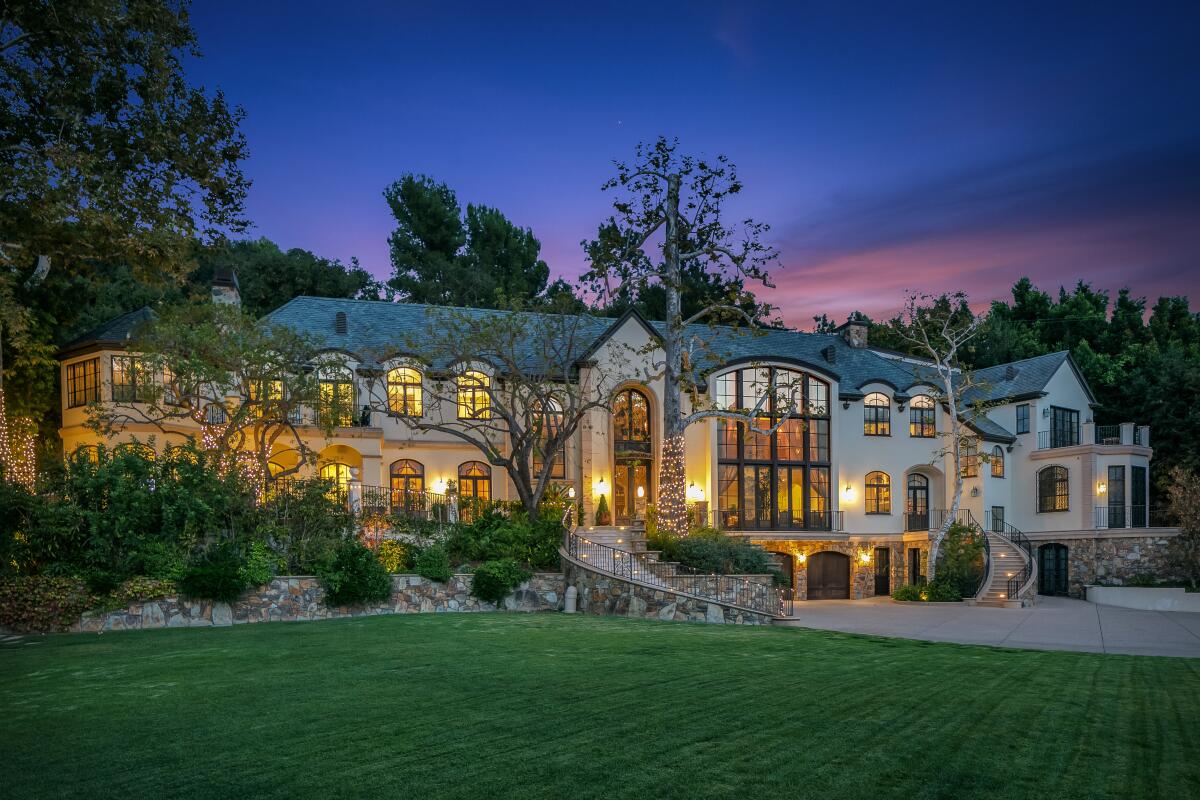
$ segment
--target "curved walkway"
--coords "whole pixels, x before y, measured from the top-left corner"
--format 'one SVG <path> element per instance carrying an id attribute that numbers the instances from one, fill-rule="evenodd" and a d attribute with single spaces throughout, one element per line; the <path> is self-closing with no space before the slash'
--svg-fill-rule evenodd
<path id="1" fill-rule="evenodd" d="M 794 616 L 778 625 L 934 641 L 1019 648 L 1166 656 L 1200 657 L 1200 613 L 1146 611 L 1104 606 L 1067 598 L 1039 597 L 1037 607 L 1013 609 L 946 604 L 896 603 L 887 598 L 852 601 L 826 601 L 796 602 Z"/>

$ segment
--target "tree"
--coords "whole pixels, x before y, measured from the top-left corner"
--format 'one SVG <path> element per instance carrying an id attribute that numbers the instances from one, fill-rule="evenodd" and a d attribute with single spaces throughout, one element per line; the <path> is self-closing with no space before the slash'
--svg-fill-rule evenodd
<path id="1" fill-rule="evenodd" d="M 201 296 L 208 294 L 215 268 L 232 268 L 237 276 L 243 309 L 255 316 L 262 316 L 300 295 L 326 297 L 370 299 L 377 296 L 379 287 L 373 277 L 354 260 L 348 268 L 339 261 L 319 257 L 306 250 L 295 248 L 284 251 L 275 243 L 265 238 L 232 242 L 217 248 L 209 248 L 200 254 L 198 267 L 188 278 L 192 291 Z"/>
<path id="2" fill-rule="evenodd" d="M 951 456 L 954 479 L 953 497 L 947 513 L 931 541 L 928 570 L 929 581 L 934 582 L 939 546 L 956 521 L 961 502 L 963 489 L 963 451 L 972 437 L 963 418 L 970 412 L 981 413 L 981 406 L 969 410 L 965 399 L 977 386 L 970 373 L 962 368 L 962 354 L 968 344 L 978 333 L 982 319 L 960 312 L 967 306 L 966 295 L 959 293 L 941 299 L 949 302 L 936 302 L 939 298 L 912 293 L 908 296 L 903 314 L 903 326 L 897 331 L 918 354 L 929 360 L 932 374 L 927 377 L 937 381 L 936 399 L 946 408 L 950 430 L 945 434 L 947 443 L 944 454 Z"/>
<path id="3" fill-rule="evenodd" d="M 443 432 L 475 447 L 491 465 L 504 469 L 532 519 L 565 454 L 565 447 L 593 409 L 607 409 L 613 383 L 601 365 L 577 363 L 597 335 L 594 319 L 555 308 L 553 312 L 527 310 L 516 304 L 509 312 L 429 308 L 426 329 L 408 339 L 407 349 L 415 359 L 440 370 L 425 381 L 423 414 L 410 416 L 388 401 L 386 386 L 376 381 L 368 388 L 369 408 L 402 421 L 410 430 Z"/>
<path id="4" fill-rule="evenodd" d="M 483 308 L 499 308 L 512 301 L 528 304 L 546 291 L 550 268 L 539 258 L 540 244 L 530 229 L 516 226 L 497 209 L 468 204 L 465 219 L 453 190 L 427 176 L 407 174 L 383 192 L 398 226 L 389 239 L 394 274 L 387 284 L 408 302 Z"/>
<path id="5" fill-rule="evenodd" d="M 731 286 L 742 287 L 745 281 L 758 281 L 770 286 L 766 269 L 778 254 L 760 241 L 769 227 L 746 219 L 736 229 L 723 220 L 724 204 L 743 189 L 734 167 L 724 155 L 711 160 L 678 153 L 678 142 L 661 137 L 652 144 L 638 145 L 633 163 L 616 162 L 616 176 L 604 184 L 603 190 L 620 190 L 613 204 L 615 214 L 600 226 L 597 239 L 583 244 L 591 266 L 585 278 L 600 297 L 611 297 L 615 288 L 636 297 L 653 285 L 661 288 L 665 298 L 663 335 L 664 425 L 663 456 L 660 462 L 659 525 L 677 536 L 687 533 L 684 432 L 691 423 L 711 416 L 739 419 L 758 431 L 755 415 L 725 409 L 701 408 L 684 415 L 682 398 L 693 356 L 684 357 L 689 345 L 688 326 L 724 314 L 752 326 L 757 316 L 742 310 L 738 294 L 718 303 L 710 303 L 690 315 L 684 316 L 685 273 L 698 266 L 703 272 L 725 276 Z M 774 395 L 778 387 L 766 387 Z"/>
<path id="6" fill-rule="evenodd" d="M 1200 475 L 1177 467 L 1172 469 L 1169 476 L 1168 493 L 1170 509 L 1181 531 L 1168 542 L 1167 555 L 1171 567 L 1194 588 L 1200 587 Z"/>
<path id="7" fill-rule="evenodd" d="M 138 333 L 130 348 L 125 385 L 133 388 L 107 391 L 114 400 L 89 406 L 89 426 L 107 436 L 132 423 L 151 424 L 169 443 L 187 441 L 216 456 L 223 469 L 237 469 L 257 481 L 294 474 L 315 458 L 296 427 L 301 423 L 316 424 L 329 433 L 338 419 L 353 410 L 322 401 L 317 388 L 322 368 L 337 367 L 323 362 L 314 369 L 310 361 L 314 343 L 284 327 L 264 325 L 235 306 L 209 303 L 169 309 Z M 272 457 L 282 451 L 295 451 L 295 457 L 272 463 Z"/>

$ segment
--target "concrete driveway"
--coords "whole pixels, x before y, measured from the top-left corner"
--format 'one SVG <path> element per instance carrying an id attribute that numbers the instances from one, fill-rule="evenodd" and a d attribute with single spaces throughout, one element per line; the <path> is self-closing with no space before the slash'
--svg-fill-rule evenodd
<path id="1" fill-rule="evenodd" d="M 793 617 L 779 625 L 935 641 L 1020 648 L 1167 656 L 1200 657 L 1200 613 L 1145 611 L 1098 605 L 1079 600 L 1039 596 L 1037 607 L 1021 609 L 972 607 L 961 604 L 894 603 L 889 597 L 857 601 L 797 601 Z"/>

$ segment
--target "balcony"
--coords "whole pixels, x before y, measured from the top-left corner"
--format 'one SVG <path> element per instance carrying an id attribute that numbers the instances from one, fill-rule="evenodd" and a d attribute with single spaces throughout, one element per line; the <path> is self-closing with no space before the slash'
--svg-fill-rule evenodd
<path id="1" fill-rule="evenodd" d="M 1159 528 L 1174 527 L 1177 523 L 1167 509 L 1155 509 L 1142 505 L 1110 505 L 1106 506 L 1096 506 L 1094 510 L 1094 530 L 1106 530 L 1136 528 Z"/>
<path id="2" fill-rule="evenodd" d="M 1106 447 L 1129 446 L 1149 447 L 1150 430 L 1148 426 L 1141 426 L 1131 422 L 1117 425 L 1098 425 L 1087 423 L 1073 427 L 1063 427 L 1037 432 L 1037 451 L 1047 450 L 1084 445 L 1093 445 Z"/>
<path id="3" fill-rule="evenodd" d="M 764 509 L 759 513 L 714 509 L 711 513 L 711 525 L 719 530 L 792 533 L 843 531 L 843 511 L 811 511 L 806 514 L 794 514 L 782 510 L 772 515 L 769 509 Z"/>

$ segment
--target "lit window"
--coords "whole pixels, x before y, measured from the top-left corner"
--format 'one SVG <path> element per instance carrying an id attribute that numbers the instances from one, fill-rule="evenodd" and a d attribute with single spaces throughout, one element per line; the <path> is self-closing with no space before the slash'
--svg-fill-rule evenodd
<path id="1" fill-rule="evenodd" d="M 406 416 L 419 417 L 423 414 L 422 397 L 422 375 L 418 370 L 407 367 L 392 368 L 387 375 L 387 388 L 388 406 L 391 413 Z"/>
<path id="2" fill-rule="evenodd" d="M 322 479 L 331 482 L 331 492 L 337 496 L 343 498 L 347 496 L 351 477 L 351 468 L 345 463 L 331 462 L 321 466 L 319 475 Z"/>
<path id="3" fill-rule="evenodd" d="M 865 510 L 867 514 L 890 514 L 891 507 L 890 478 L 885 472 L 876 471 L 867 474 L 865 482 Z"/>
<path id="4" fill-rule="evenodd" d="M 990 464 L 991 476 L 997 478 L 1003 478 L 1005 474 L 1004 453 L 1003 448 L 999 446 L 995 446 L 992 451 Z"/>
<path id="5" fill-rule="evenodd" d="M 249 390 L 252 412 L 255 417 L 274 417 L 279 416 L 283 398 L 283 380 L 265 380 L 253 382 L 249 386 Z"/>
<path id="6" fill-rule="evenodd" d="M 1068 472 L 1066 468 L 1061 466 L 1051 466 L 1045 468 L 1038 473 L 1037 481 L 1038 499 L 1038 513 L 1069 511 L 1069 487 Z"/>
<path id="7" fill-rule="evenodd" d="M 880 393 L 870 393 L 864 400 L 864 434 L 870 436 L 890 436 L 890 401 L 886 396 Z"/>
<path id="8" fill-rule="evenodd" d="M 420 496 L 424 489 L 424 466 L 420 462 L 410 459 L 401 459 L 392 463 L 390 469 L 390 480 L 393 506 L 410 507 L 420 502 Z"/>
<path id="9" fill-rule="evenodd" d="M 969 438 L 964 441 L 961 446 L 961 470 L 963 478 L 970 477 L 977 477 L 979 472 L 979 462 L 978 445 L 977 440 L 973 438 Z"/>
<path id="10" fill-rule="evenodd" d="M 547 405 L 546 412 L 539 414 L 534 410 L 533 450 L 532 467 L 535 482 L 542 473 L 547 455 L 550 455 L 549 477 L 553 479 L 565 479 L 565 443 L 560 442 L 550 454 L 550 440 L 560 435 L 564 424 L 564 416 L 560 405 L 552 399 Z"/>
<path id="11" fill-rule="evenodd" d="M 936 409 L 934 400 L 926 395 L 918 395 L 911 400 L 910 407 L 910 436 L 916 438 L 932 438 L 936 436 Z"/>
<path id="12" fill-rule="evenodd" d="M 353 425 L 354 415 L 354 388 L 351 374 L 345 369 L 332 369 L 324 372 L 318 383 L 318 397 L 320 414 L 323 423 L 338 427 L 348 427 Z"/>
<path id="13" fill-rule="evenodd" d="M 145 399 L 146 389 L 145 384 L 146 378 L 141 360 L 133 356 L 112 356 L 112 398 L 114 402 L 137 402 Z"/>
<path id="14" fill-rule="evenodd" d="M 490 419 L 490 397 L 488 391 L 490 387 L 490 380 L 488 376 L 478 371 L 466 371 L 458 379 L 457 383 L 458 419 Z"/>
<path id="15" fill-rule="evenodd" d="M 66 369 L 68 393 L 68 407 L 77 407 L 99 401 L 99 372 L 100 366 L 99 357 L 67 365 Z"/>

